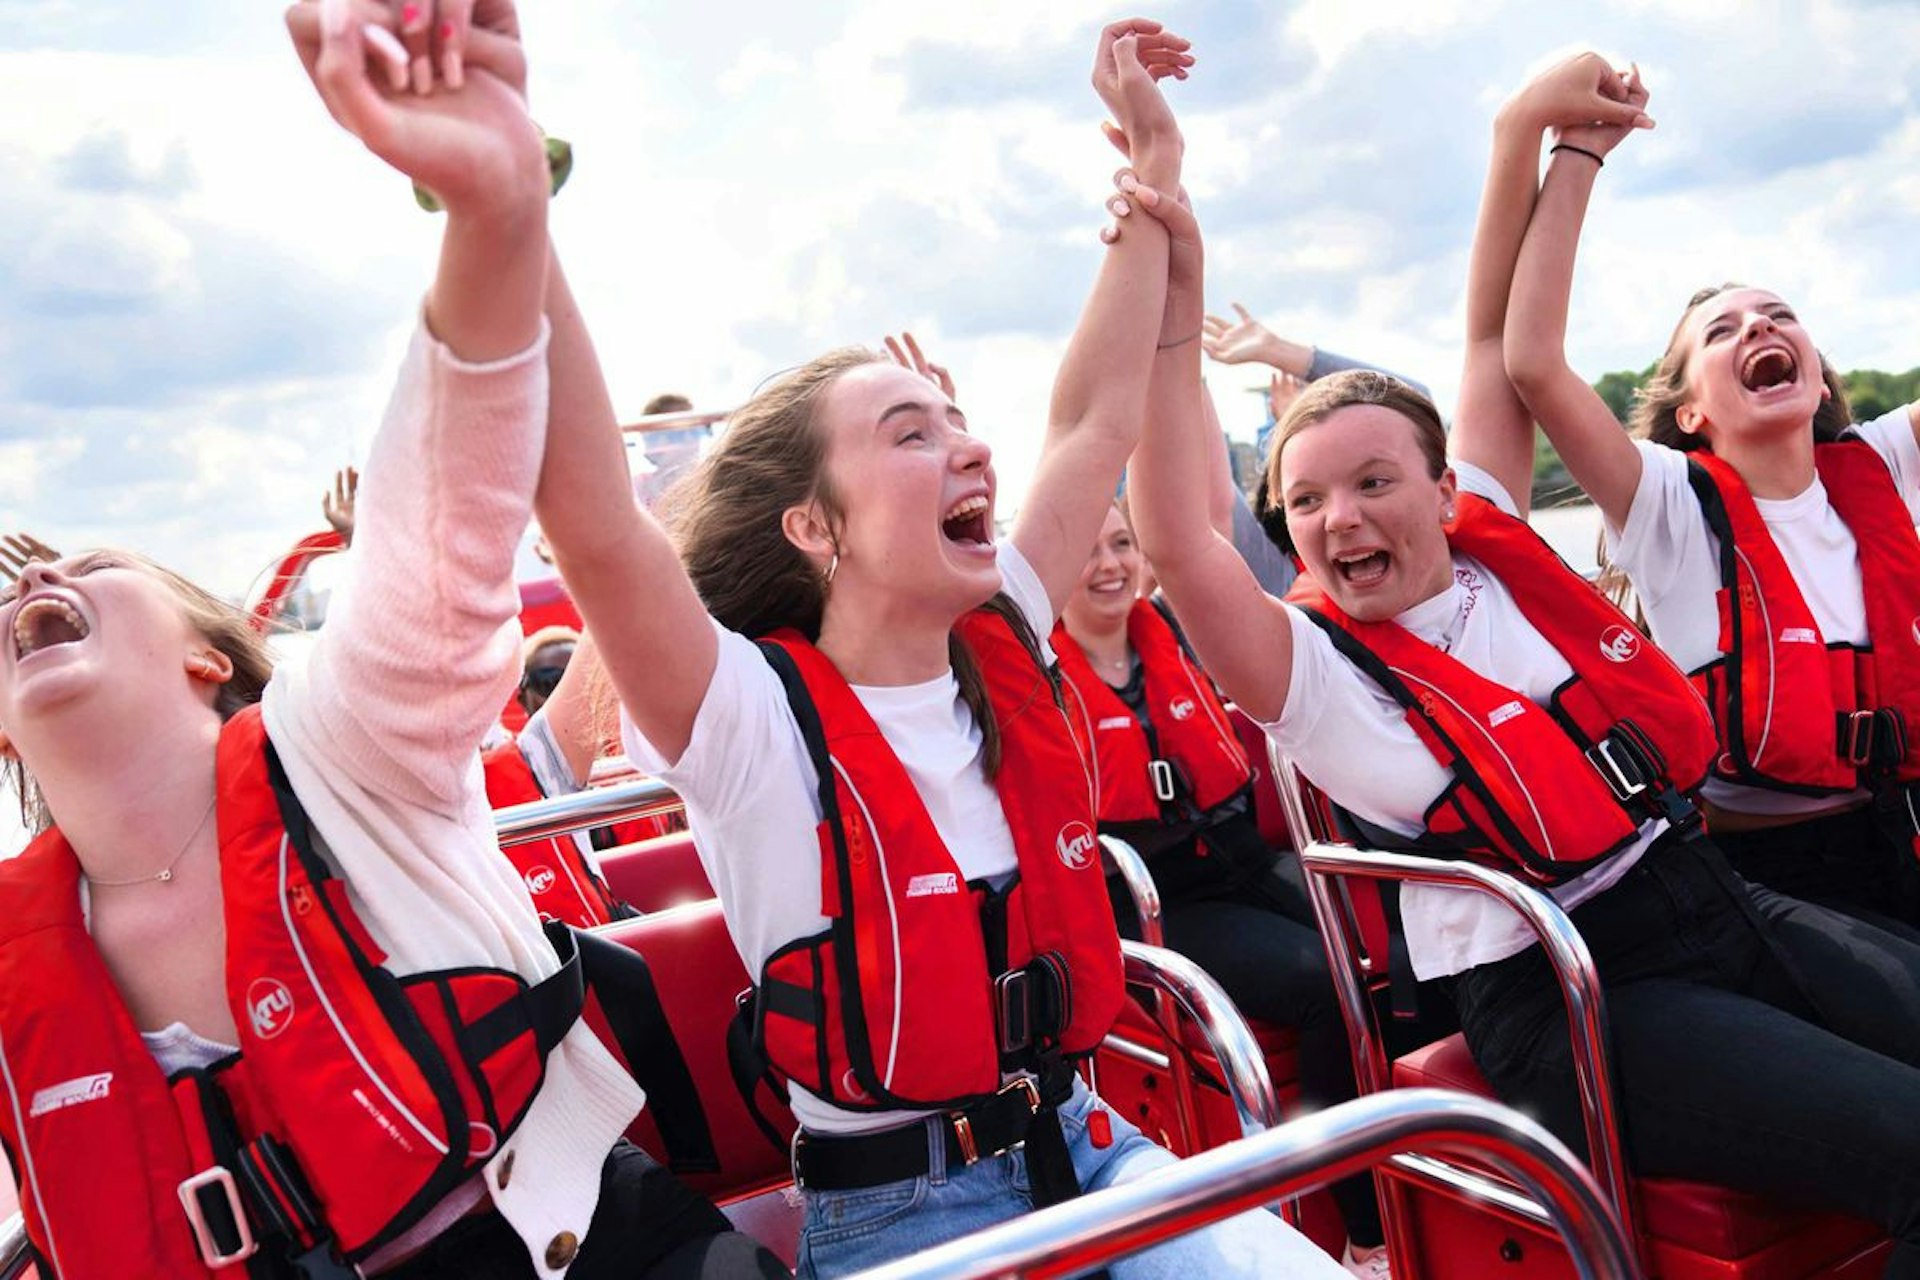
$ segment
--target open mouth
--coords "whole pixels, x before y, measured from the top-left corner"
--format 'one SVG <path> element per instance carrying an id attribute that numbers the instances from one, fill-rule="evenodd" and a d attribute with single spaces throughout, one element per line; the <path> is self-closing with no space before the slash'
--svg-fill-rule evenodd
<path id="1" fill-rule="evenodd" d="M 1741 381 L 1748 391 L 1763 391 L 1796 382 L 1798 371 L 1796 358 L 1788 349 L 1780 347 L 1767 347 L 1752 353 L 1742 366 Z"/>
<path id="2" fill-rule="evenodd" d="M 1090 582 L 1087 588 L 1089 592 L 1100 595 L 1115 595 L 1129 592 L 1131 588 L 1131 581 L 1124 577 L 1096 582 Z"/>
<path id="3" fill-rule="evenodd" d="M 989 504 L 986 496 L 976 495 L 957 502 L 943 518 L 941 524 L 943 535 L 950 541 L 966 546 L 991 546 L 992 533 L 988 518 Z"/>
<path id="4" fill-rule="evenodd" d="M 1377 550 L 1363 553 L 1353 553 L 1335 556 L 1332 561 L 1335 570 L 1344 581 L 1351 585 L 1364 587 L 1376 584 L 1384 579 L 1390 566 L 1390 557 L 1384 550 Z"/>
<path id="5" fill-rule="evenodd" d="M 13 632 L 17 659 L 47 649 L 84 640 L 90 633 L 90 628 L 81 614 L 68 603 L 55 597 L 41 596 L 30 599 L 19 608 L 14 617 Z"/>

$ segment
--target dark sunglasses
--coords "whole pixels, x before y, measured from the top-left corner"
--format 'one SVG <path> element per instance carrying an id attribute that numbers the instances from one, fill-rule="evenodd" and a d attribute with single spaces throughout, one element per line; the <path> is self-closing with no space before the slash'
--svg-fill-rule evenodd
<path id="1" fill-rule="evenodd" d="M 525 670 L 520 685 L 521 691 L 549 698 L 565 672 L 565 666 L 536 666 Z"/>

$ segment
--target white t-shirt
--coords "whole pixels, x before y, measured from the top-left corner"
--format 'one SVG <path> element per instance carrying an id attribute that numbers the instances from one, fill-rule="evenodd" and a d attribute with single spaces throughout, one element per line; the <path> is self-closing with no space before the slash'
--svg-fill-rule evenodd
<path id="1" fill-rule="evenodd" d="M 1283 752 L 1336 803 L 1376 825 L 1411 838 L 1425 830 L 1425 814 L 1453 778 L 1419 740 L 1399 703 L 1337 650 L 1328 635 L 1302 611 L 1289 607 L 1293 639 L 1292 680 L 1280 719 L 1263 727 Z M 1402 613 L 1394 621 L 1479 673 L 1545 706 L 1572 674 L 1571 667 L 1527 619 L 1502 583 L 1470 556 L 1455 554 L 1453 585 Z M 1453 974 L 1519 953 L 1536 941 L 1522 917 L 1479 891 L 1407 884 L 1400 895 L 1404 929 L 1413 971 L 1421 980 Z M 1636 844 L 1550 892 L 1568 910 L 1619 880 L 1666 826 L 1659 821 L 1646 823 Z M 1453 463 L 1462 490 L 1487 498 L 1509 514 L 1516 512 L 1512 498 L 1490 474 L 1469 464 Z"/>
<path id="2" fill-rule="evenodd" d="M 1638 441 L 1643 469 L 1624 530 L 1607 527 L 1607 555 L 1629 575 L 1655 640 L 1683 670 L 1694 672 L 1718 659 L 1719 542 L 1709 529 L 1688 479 L 1686 453 L 1647 441 Z M 1827 643 L 1864 643 L 1868 638 L 1862 580 L 1855 540 L 1831 504 L 1817 475 L 1808 489 L 1786 500 L 1755 499 L 1756 505 Z M 1915 521 L 1920 523 L 1920 454 L 1906 406 L 1857 428 L 1859 435 L 1886 461 Z M 1809 797 L 1745 786 L 1715 778 L 1707 781 L 1702 794 L 1721 808 L 1760 815 L 1824 811 L 1865 795 Z"/>
<path id="3" fill-rule="evenodd" d="M 683 754 L 671 763 L 639 734 L 623 711 L 622 730 L 626 752 L 638 768 L 656 774 L 682 797 L 694 843 L 723 906 L 730 932 L 749 974 L 758 975 L 768 955 L 789 942 L 824 932 L 830 925 L 821 910 L 822 864 L 815 830 L 821 820 L 817 776 L 779 678 L 753 641 L 718 625 L 718 661 Z M 929 682 L 895 687 L 853 686 L 853 690 L 901 762 L 965 880 L 1004 878 L 1018 869 L 1013 839 L 996 792 L 980 765 L 982 735 L 950 671 Z M 897 1126 L 921 1112 L 855 1112 L 832 1106 L 794 1084 L 788 1089 L 795 1117 L 810 1132 L 855 1133 Z M 1011 542 L 997 548 L 1004 590 L 1044 645 L 1053 620 L 1047 593 L 1030 566 Z"/>

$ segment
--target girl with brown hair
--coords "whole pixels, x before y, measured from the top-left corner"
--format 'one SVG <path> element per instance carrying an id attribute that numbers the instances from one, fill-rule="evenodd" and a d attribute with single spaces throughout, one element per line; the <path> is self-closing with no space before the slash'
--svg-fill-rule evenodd
<path id="1" fill-rule="evenodd" d="M 1151 226 L 1109 251 L 1055 383 L 1045 455 L 1009 539 L 996 537 L 991 453 L 939 386 L 877 353 L 843 348 L 781 377 L 732 415 L 726 434 L 671 504 L 678 548 L 627 492 L 613 415 L 583 328 L 569 306 L 554 307 L 555 429 L 537 503 L 542 525 L 624 705 L 629 756 L 674 785 L 744 961 L 759 983 L 753 1028 L 800 1121 L 793 1166 L 808 1208 L 798 1262 L 803 1276 L 841 1275 L 1013 1216 L 1028 1207 L 1129 1178 L 1173 1159 L 1099 1104 L 1065 1064 L 1098 1043 L 1120 1000 L 1118 947 L 1099 869 L 1088 786 L 1041 640 L 1074 583 L 1139 427 L 1155 349 L 1196 344 L 1200 312 L 1163 314 L 1168 235 Z M 1154 81 L 1185 74 L 1187 42 L 1135 19 L 1107 27 L 1096 51 L 1095 89 L 1141 145 L 1140 186 L 1177 187 L 1182 140 Z M 1112 1265 L 1115 1277 L 1327 1274 L 1333 1264 L 1269 1214 L 1255 1213 Z"/>
<path id="2" fill-rule="evenodd" d="M 1632 414 L 1632 440 L 1564 356 L 1564 340 L 1576 246 L 1600 164 L 1577 148 L 1562 148 L 1550 168 L 1518 268 L 1504 354 L 1513 382 L 1574 476 L 1605 516 L 1607 556 L 1628 575 L 1653 637 L 1693 678 L 1715 717 L 1722 749 L 1703 791 L 1713 836 L 1742 876 L 1780 891 L 1920 938 L 1920 545 L 1920 404 L 1903 406 L 1870 423 L 1851 426 L 1844 388 L 1787 301 L 1766 290 L 1728 284 L 1692 296 Z"/>

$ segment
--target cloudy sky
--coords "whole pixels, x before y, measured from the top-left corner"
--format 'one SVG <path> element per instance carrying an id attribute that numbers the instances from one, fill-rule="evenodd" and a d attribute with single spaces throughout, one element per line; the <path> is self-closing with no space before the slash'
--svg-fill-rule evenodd
<path id="1" fill-rule="evenodd" d="M 1660 129 L 1635 139 L 1606 168 L 1576 302 L 1573 355 L 1588 374 L 1650 362 L 1692 287 L 1733 277 L 1770 285 L 1796 301 L 1816 337 L 1842 367 L 1920 364 L 1920 6 L 1898 2 L 1533 4 L 1494 0 L 1194 0 L 1156 14 L 1195 39 L 1201 67 L 1172 91 L 1189 135 L 1188 180 L 1208 231 L 1212 307 L 1240 299 L 1284 334 L 1378 360 L 1454 393 L 1464 258 L 1494 109 L 1533 67 L 1579 46 L 1641 62 Z M 625 415 L 666 389 L 713 407 L 736 402 L 764 376 L 830 346 L 909 326 L 954 370 L 973 423 L 995 444 L 1010 497 L 1030 467 L 1053 366 L 1097 262 L 1099 210 L 1112 165 L 1085 76 L 1097 24 L 1114 12 L 1086 2 L 700 4 L 544 0 L 524 5 L 538 119 L 575 143 L 580 164 L 554 218 Z M 62 547 L 124 542 L 236 594 L 280 546 L 319 525 L 318 496 L 331 468 L 362 457 L 430 265 L 437 229 L 398 180 L 331 125 L 294 62 L 273 4 L 0 0 L 0 531 L 23 527 Z M 1229 428 L 1247 434 L 1258 418 L 1253 375 L 1238 369 L 1212 379 Z"/>

